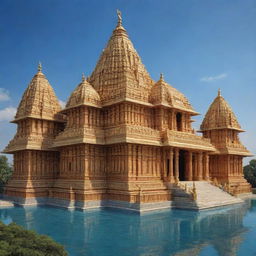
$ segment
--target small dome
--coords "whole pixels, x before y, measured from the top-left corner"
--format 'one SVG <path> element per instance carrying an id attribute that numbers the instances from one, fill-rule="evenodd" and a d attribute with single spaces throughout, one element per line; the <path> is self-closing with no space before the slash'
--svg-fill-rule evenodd
<path id="1" fill-rule="evenodd" d="M 162 73 L 159 80 L 159 81 L 155 83 L 151 90 L 151 92 L 149 98 L 150 103 L 154 104 L 155 105 L 163 105 L 182 110 L 190 112 L 196 113 L 192 107 L 188 100 L 183 94 L 173 87 L 164 81 Z"/>
<path id="2" fill-rule="evenodd" d="M 101 106 L 101 102 L 99 94 L 97 92 L 88 81 L 87 82 L 85 78 L 83 75 L 82 81 L 73 92 L 70 97 L 66 105 L 66 109 L 71 108 L 72 108 L 83 105 L 91 106 L 100 108 Z"/>
<path id="3" fill-rule="evenodd" d="M 200 127 L 201 131 L 211 130 L 218 129 L 232 129 L 240 131 L 242 131 L 240 126 L 234 113 L 229 105 L 221 95 L 219 89 L 218 95 L 210 106 Z"/>
<path id="4" fill-rule="evenodd" d="M 18 107 L 17 112 L 15 117 L 15 121 L 28 117 L 50 120 L 63 120 L 62 115 L 58 114 L 59 111 L 61 111 L 61 107 L 52 87 L 45 76 L 42 72 L 41 64 L 39 64 L 38 71 L 31 81 L 29 85 L 24 93 L 21 101 Z"/>

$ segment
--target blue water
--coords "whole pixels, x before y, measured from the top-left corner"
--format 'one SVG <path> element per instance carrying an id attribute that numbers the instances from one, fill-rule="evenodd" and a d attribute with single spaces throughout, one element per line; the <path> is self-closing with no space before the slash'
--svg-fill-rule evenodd
<path id="1" fill-rule="evenodd" d="M 246 204 L 225 208 L 199 212 L 176 210 L 168 210 L 155 213 L 146 214 L 141 216 L 133 213 L 123 211 L 106 209 L 86 212 L 78 211 L 69 211 L 64 209 L 47 207 L 26 207 L 28 208 L 17 207 L 5 209 L 0 209 L 0 220 L 7 224 L 11 222 L 15 222 L 28 229 L 35 230 L 40 233 L 49 235 L 57 241 L 65 246 L 70 256 L 168 256 L 172 255 L 181 256 L 194 256 L 198 255 L 203 256 L 256 256 L 256 200 L 249 200 Z"/>

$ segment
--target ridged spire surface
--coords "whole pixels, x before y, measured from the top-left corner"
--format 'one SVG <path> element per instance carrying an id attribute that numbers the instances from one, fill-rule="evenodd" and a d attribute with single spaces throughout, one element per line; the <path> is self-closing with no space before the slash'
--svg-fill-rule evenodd
<path id="1" fill-rule="evenodd" d="M 110 103 L 128 98 L 134 100 L 148 102 L 148 94 L 153 82 L 145 68 L 140 58 L 128 36 L 126 31 L 122 25 L 121 13 L 118 13 L 118 23 L 112 34 L 112 35 L 106 47 L 103 51 L 92 74 L 91 75 L 89 80 L 99 94 L 104 104 L 105 103 Z"/>
<path id="2" fill-rule="evenodd" d="M 160 75 L 160 79 L 155 84 L 152 88 L 150 94 L 149 100 L 151 104 L 158 105 L 163 105 L 182 110 L 190 112 L 196 113 L 186 97 L 180 92 L 176 89 L 164 81 L 164 78 L 162 72 Z"/>
<path id="3" fill-rule="evenodd" d="M 67 103 L 66 108 L 71 108 L 83 105 L 85 105 L 97 107 L 101 107 L 101 103 L 99 94 L 97 92 L 85 78 L 83 74 L 82 76 L 82 81 L 73 92 L 70 97 Z"/>
<path id="4" fill-rule="evenodd" d="M 25 91 L 16 113 L 15 120 L 17 120 L 29 117 L 50 120 L 63 119 L 57 113 L 62 109 L 52 87 L 45 76 L 42 72 L 42 67 L 39 62 L 38 71 L 31 81 L 29 85 Z"/>
<path id="5" fill-rule="evenodd" d="M 226 101 L 221 95 L 221 91 L 219 89 L 218 94 L 218 95 L 210 106 L 201 125 L 201 131 L 211 130 L 218 129 L 232 129 L 237 130 L 242 132 L 241 127 L 237 120 L 237 119 L 230 106 Z"/>

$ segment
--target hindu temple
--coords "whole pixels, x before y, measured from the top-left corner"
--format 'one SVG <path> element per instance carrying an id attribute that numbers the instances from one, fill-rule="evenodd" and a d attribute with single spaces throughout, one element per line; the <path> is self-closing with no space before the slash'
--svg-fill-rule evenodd
<path id="1" fill-rule="evenodd" d="M 141 211 L 171 207 L 189 208 L 198 209 L 241 202 L 237 195 L 251 193 L 251 187 L 244 178 L 242 161 L 244 157 L 252 155 L 239 141 L 239 133 L 244 132 L 231 108 L 219 91 L 209 108 L 200 127 L 200 136 L 192 127 L 193 117 L 200 114 L 194 110 L 189 101 L 181 92 L 166 82 L 162 74 L 157 82 L 153 80 L 143 64 L 122 24 L 121 12 L 118 12 L 118 22 L 91 75 L 87 78 L 83 75 L 80 83 L 74 89 L 69 98 L 64 109 L 62 109 L 53 89 L 42 70 L 41 64 L 24 93 L 20 103 L 13 123 L 17 125 L 17 133 L 3 152 L 14 155 L 14 172 L 5 189 L 5 197 L 20 204 L 46 204 L 85 209 L 108 206 Z"/>

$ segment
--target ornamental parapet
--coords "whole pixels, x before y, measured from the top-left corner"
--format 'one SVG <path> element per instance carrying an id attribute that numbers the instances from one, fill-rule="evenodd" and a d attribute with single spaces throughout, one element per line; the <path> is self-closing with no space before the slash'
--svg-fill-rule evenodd
<path id="1" fill-rule="evenodd" d="M 126 132 L 127 142 L 134 143 L 144 144 L 155 145 L 161 145 L 161 138 L 160 131 L 148 127 L 144 127 L 136 125 L 134 126 L 126 126 Z"/>
<path id="2" fill-rule="evenodd" d="M 210 139 L 199 136 L 192 133 L 182 132 L 170 130 L 162 131 L 163 145 L 190 149 L 194 149 L 210 151 L 215 151 L 215 147 L 211 144 Z"/>
<path id="3" fill-rule="evenodd" d="M 224 147 L 222 148 L 217 148 L 217 151 L 215 151 L 219 154 L 229 154 L 234 155 L 249 156 L 253 156 L 253 154 L 245 148 L 238 148 L 228 147 Z"/>
<path id="4" fill-rule="evenodd" d="M 3 152 L 6 153 L 12 153 L 16 151 L 25 150 L 51 150 L 52 145 L 54 140 L 54 137 L 52 136 L 45 137 L 45 136 L 34 135 L 24 136 L 24 137 L 16 135 L 9 143 L 7 147 L 5 148 Z"/>
<path id="5" fill-rule="evenodd" d="M 111 128 L 106 129 L 105 132 L 105 138 L 106 144 L 119 143 L 125 142 L 132 143 L 140 144 L 157 145 L 161 145 L 161 141 L 160 132 L 157 130 L 147 127 L 145 127 L 137 125 L 122 125 L 122 126 Z"/>
<path id="6" fill-rule="evenodd" d="M 104 133 L 105 132 L 101 129 L 97 128 L 88 128 L 83 127 L 79 128 L 67 128 L 57 136 L 54 142 L 53 147 L 57 147 L 69 145 L 73 145 L 82 143 L 97 144 L 105 144 Z"/>
<path id="7" fill-rule="evenodd" d="M 219 143 L 215 145 L 218 154 L 231 154 L 236 155 L 249 156 L 253 156 L 253 154 L 244 146 L 240 143 L 233 143 L 229 142 L 231 143 Z"/>

